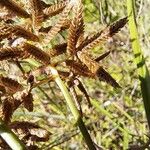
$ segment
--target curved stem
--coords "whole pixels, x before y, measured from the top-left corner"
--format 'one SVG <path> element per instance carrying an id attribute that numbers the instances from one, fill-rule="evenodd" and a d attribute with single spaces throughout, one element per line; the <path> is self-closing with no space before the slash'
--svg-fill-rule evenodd
<path id="1" fill-rule="evenodd" d="M 52 67 L 50 67 L 52 75 L 54 76 L 55 81 L 59 87 L 65 98 L 66 102 L 68 105 L 72 113 L 79 128 L 82 134 L 89 149 L 90 150 L 96 150 L 96 149 L 92 140 L 87 130 L 83 121 L 77 108 L 74 103 L 74 102 L 71 97 L 67 88 L 59 76 L 59 75 L 56 69 Z"/>

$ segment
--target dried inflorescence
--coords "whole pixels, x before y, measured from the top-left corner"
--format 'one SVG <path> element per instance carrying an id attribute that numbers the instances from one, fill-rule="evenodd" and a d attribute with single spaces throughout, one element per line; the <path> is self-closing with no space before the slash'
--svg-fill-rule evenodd
<path id="1" fill-rule="evenodd" d="M 56 45 L 50 50 L 48 52 L 51 57 L 57 56 L 62 54 L 66 52 L 67 47 L 67 43 L 63 43 Z"/>
<path id="2" fill-rule="evenodd" d="M 6 123 L 10 122 L 13 112 L 13 106 L 12 108 L 13 105 L 11 101 L 11 100 L 6 98 L 6 100 L 5 98 L 0 108 L 0 116 L 4 121 Z"/>
<path id="3" fill-rule="evenodd" d="M 110 38 L 118 32 L 127 22 L 127 18 L 126 17 L 122 19 L 121 19 L 115 23 L 107 27 L 101 31 L 97 33 L 90 37 L 89 38 L 88 36 L 80 46 L 79 44 L 78 51 L 83 50 L 81 51 L 86 51 L 91 49 L 98 45 L 99 44 L 101 44 L 108 40 Z"/>
<path id="4" fill-rule="evenodd" d="M 35 29 L 40 28 L 42 21 L 43 23 L 44 15 L 41 2 L 39 1 L 41 0 L 30 0 L 30 5 L 32 17 L 32 21 L 33 23 L 32 24 L 34 28 Z"/>
<path id="5" fill-rule="evenodd" d="M 80 63 L 76 61 L 72 60 L 68 60 L 67 59 L 66 64 L 75 75 L 78 75 L 88 77 L 94 77 L 94 75 L 87 67 Z"/>
<path id="6" fill-rule="evenodd" d="M 67 49 L 68 53 L 70 52 L 71 54 L 75 52 L 76 51 L 76 47 L 77 43 L 78 43 L 82 42 L 78 40 L 80 39 L 81 40 L 80 36 L 83 36 L 84 29 L 83 16 L 82 18 L 83 8 L 81 1 L 79 4 L 74 7 L 74 18 L 72 20 L 70 27 L 69 27 L 67 43 Z"/>
<path id="7" fill-rule="evenodd" d="M 30 16 L 26 11 L 13 0 L 1 0 L 0 3 L 0 5 L 5 7 L 10 11 L 14 13 L 19 16 L 27 18 L 31 17 Z"/>
<path id="8" fill-rule="evenodd" d="M 66 7 L 67 4 L 68 3 L 64 1 L 64 2 L 57 3 L 48 7 L 47 7 L 43 10 L 44 14 L 48 17 L 51 17 L 56 15 L 62 12 L 65 7 Z"/>
<path id="9" fill-rule="evenodd" d="M 33 110 L 33 97 L 32 93 L 28 92 L 30 93 L 25 94 L 27 93 L 23 93 L 22 98 L 22 102 L 25 108 L 30 112 L 34 111 Z"/>
<path id="10" fill-rule="evenodd" d="M 8 11 L 9 19 L 0 16 L 1 23 L 0 24 L 0 40 L 3 43 L 0 48 L 0 61 L 8 61 L 8 63 L 15 63 L 22 72 L 22 76 L 18 76 L 15 80 L 2 74 L 0 77 L 0 94 L 2 98 L 2 104 L 0 108 L 0 116 L 9 126 L 22 140 L 25 144 L 29 145 L 28 140 L 37 141 L 48 141 L 48 135 L 44 129 L 42 129 L 34 124 L 29 122 L 12 122 L 11 118 L 15 110 L 21 106 L 25 108 L 29 111 L 33 111 L 34 107 L 32 89 L 33 89 L 40 85 L 48 82 L 55 78 L 51 74 L 49 66 L 57 67 L 56 68 L 62 80 L 67 82 L 71 92 L 78 103 L 78 94 L 76 90 L 76 86 L 79 89 L 86 99 L 89 106 L 91 106 L 90 97 L 84 86 L 79 78 L 83 76 L 89 78 L 106 82 L 115 88 L 119 88 L 120 86 L 112 76 L 103 68 L 103 64 L 99 64 L 100 61 L 110 54 L 110 50 L 94 59 L 88 52 L 96 46 L 105 42 L 119 31 L 127 23 L 127 18 L 123 18 L 93 35 L 84 37 L 85 33 L 84 32 L 83 5 L 81 0 L 67 0 L 51 5 L 47 4 L 40 0 L 30 0 L 28 4 L 29 11 L 25 9 L 13 0 L 1 0 L 0 3 L 1 11 L 6 10 Z M 34 69 L 31 67 L 29 72 L 26 71 L 22 62 L 31 57 L 41 65 Z M 52 39 L 65 30 L 67 36 L 63 37 L 64 42 L 54 44 Z M 56 15 L 59 17 L 57 22 L 53 26 L 49 24 L 45 27 L 45 21 L 49 20 Z M 24 24 L 18 24 L 12 16 L 16 16 L 23 19 Z M 37 77 L 40 74 L 44 75 L 44 79 L 38 81 Z M 20 43 L 14 44 L 19 38 L 24 38 Z M 22 79 L 26 81 L 21 84 L 18 79 Z M 58 61 L 53 64 L 53 59 Z M 5 44 L 6 38 L 9 42 Z M 57 60 L 57 56 L 61 59 L 63 60 Z M 52 43 L 52 48 L 48 47 Z M 81 111 L 80 103 L 78 107 Z M 39 135 L 39 132 L 44 135 Z M 13 15 L 9 14 L 13 12 Z"/>
<path id="11" fill-rule="evenodd" d="M 50 56 L 39 48 L 33 45 L 28 43 L 24 43 L 22 47 L 26 54 L 26 57 L 32 56 L 36 59 L 40 61 L 45 64 L 49 64 L 50 62 Z"/>
<path id="12" fill-rule="evenodd" d="M 22 121 L 23 122 L 16 121 L 11 123 L 10 122 L 9 126 L 12 130 L 14 132 L 18 135 L 21 140 L 23 140 L 26 145 L 31 145 L 31 142 L 44 142 L 48 140 L 49 139 L 49 135 L 52 134 L 45 129 L 39 126 L 34 123 Z"/>
<path id="13" fill-rule="evenodd" d="M 53 37 L 54 39 L 54 35 L 55 37 L 59 31 L 60 31 L 62 27 L 65 23 L 67 18 L 68 18 L 69 13 L 71 10 L 73 6 L 73 5 L 71 2 L 67 4 L 64 10 L 63 10 L 59 20 L 51 29 L 48 33 L 48 35 L 45 40 L 45 43 L 49 43 L 52 39 Z"/>
<path id="14" fill-rule="evenodd" d="M 28 40 L 35 41 L 39 41 L 39 40 L 38 36 L 37 36 L 31 32 L 27 30 L 20 26 L 16 25 L 14 25 L 2 22 L 1 24 L 0 22 L 0 40 L 4 39 L 5 38 L 11 38 L 22 37 Z"/>
<path id="15" fill-rule="evenodd" d="M 3 86 L 8 94 L 13 94 L 17 92 L 17 91 L 21 91 L 23 88 L 23 86 L 15 80 L 12 79 L 7 77 L 0 76 L 0 85 Z"/>
<path id="16" fill-rule="evenodd" d="M 8 47 L 4 48 L 0 48 L 0 61 L 4 60 L 8 60 L 13 59 L 22 58 L 24 54 L 23 51 L 22 52 L 19 48 L 15 47 Z"/>

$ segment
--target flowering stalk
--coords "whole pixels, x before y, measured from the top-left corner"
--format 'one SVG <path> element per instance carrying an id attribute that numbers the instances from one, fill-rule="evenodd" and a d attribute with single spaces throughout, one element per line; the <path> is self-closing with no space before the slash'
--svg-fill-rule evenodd
<path id="1" fill-rule="evenodd" d="M 51 72 L 54 77 L 55 82 L 56 82 L 60 89 L 63 94 L 67 104 L 69 107 L 75 119 L 76 123 L 78 126 L 82 134 L 89 149 L 90 150 L 96 150 L 96 149 L 92 140 L 88 132 L 82 119 L 79 112 L 72 99 L 67 88 L 59 76 L 59 75 L 56 69 L 52 67 L 51 68 Z"/>

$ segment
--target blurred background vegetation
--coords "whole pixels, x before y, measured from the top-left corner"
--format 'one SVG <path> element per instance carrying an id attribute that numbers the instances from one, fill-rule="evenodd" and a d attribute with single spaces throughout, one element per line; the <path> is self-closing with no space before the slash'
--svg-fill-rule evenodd
<path id="1" fill-rule="evenodd" d="M 91 51 L 94 55 L 101 54 L 109 50 L 113 52 L 105 59 L 100 64 L 115 78 L 122 88 L 116 90 L 106 83 L 97 81 L 90 79 L 81 79 L 85 86 L 91 98 L 92 104 L 92 108 L 88 108 L 87 103 L 81 93 L 80 95 L 81 105 L 84 116 L 84 120 L 87 126 L 91 136 L 94 142 L 105 150 L 106 149 L 112 150 L 143 149 L 149 144 L 149 131 L 145 115 L 136 67 L 129 37 L 128 25 L 104 45 L 100 45 Z M 83 138 L 75 124 L 75 122 L 70 122 L 73 118 L 64 101 L 64 99 L 59 89 L 55 83 L 51 82 L 48 84 L 44 84 L 38 88 L 34 89 L 33 93 L 34 95 L 34 112 L 29 112 L 23 108 L 20 108 L 16 110 L 13 116 L 13 120 L 20 120 L 31 121 L 38 124 L 50 132 L 50 137 L 48 142 L 38 143 L 41 150 L 49 149 L 56 150 L 82 150 L 86 149 Z M 84 11 L 85 33 L 90 34 L 98 31 L 115 21 L 126 16 L 127 16 L 126 0 L 84 0 Z M 150 6 L 150 0 L 136 0 L 136 16 L 141 47 L 149 69 L 150 69 L 150 16 L 149 12 Z M 14 68 L 8 72 L 4 73 L 13 75 Z M 48 3 L 52 4 L 56 1 L 50 0 L 44 0 Z"/>

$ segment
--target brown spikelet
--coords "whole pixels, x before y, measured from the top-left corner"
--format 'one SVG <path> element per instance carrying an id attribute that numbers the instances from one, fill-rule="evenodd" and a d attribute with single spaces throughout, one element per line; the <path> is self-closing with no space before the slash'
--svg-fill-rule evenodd
<path id="1" fill-rule="evenodd" d="M 17 15 L 25 18 L 29 18 L 30 16 L 26 11 L 15 2 L 12 0 L 0 0 L 0 5 L 3 5 L 4 6 L 9 10 L 13 12 Z"/>
<path id="2" fill-rule="evenodd" d="M 49 17 L 55 16 L 56 15 L 63 11 L 63 10 L 65 7 L 67 3 L 68 2 L 61 2 L 56 4 L 55 4 L 48 7 L 43 10 L 44 14 Z"/>
<path id="3" fill-rule="evenodd" d="M 37 36 L 31 32 L 27 30 L 20 26 L 16 25 L 17 26 L 13 26 L 13 33 L 18 36 L 20 36 L 29 40 L 35 41 L 39 41 L 39 40 L 38 36 Z"/>
<path id="4" fill-rule="evenodd" d="M 13 109 L 12 104 L 10 100 L 6 98 L 6 100 L 5 98 L 3 102 L 1 106 L 0 104 L 0 118 L 2 118 L 2 119 L 5 123 L 9 123 L 11 119 L 13 113 Z"/>
<path id="5" fill-rule="evenodd" d="M 42 5 L 40 0 L 30 0 L 30 4 L 31 8 L 30 6 L 31 10 L 32 16 L 33 25 L 35 29 L 39 28 L 39 27 L 41 24 L 44 18 L 43 10 L 42 9 Z"/>
<path id="6" fill-rule="evenodd" d="M 7 93 L 12 94 L 17 92 L 18 91 L 22 90 L 23 89 L 22 85 L 17 82 L 17 81 L 7 77 L 0 76 L 0 85 L 5 87 Z"/>
<path id="7" fill-rule="evenodd" d="M 119 85 L 112 76 L 108 73 L 100 66 L 99 65 L 96 61 L 92 60 L 85 52 L 80 51 L 77 53 L 79 58 L 88 68 L 92 73 L 99 77 L 99 79 L 106 82 L 116 88 L 117 88 L 121 87 Z"/>
<path id="8" fill-rule="evenodd" d="M 5 94 L 6 92 L 5 87 L 1 85 L 0 86 L 0 92 L 1 94 Z"/>
<path id="9" fill-rule="evenodd" d="M 79 45 L 78 50 L 78 51 L 83 50 L 81 51 L 86 51 L 93 48 L 99 44 L 100 44 L 106 41 L 114 35 L 123 27 L 124 27 L 127 21 L 127 18 L 122 18 L 124 19 L 121 19 L 115 23 L 107 27 L 103 30 L 97 33 L 93 36 L 91 37 L 87 37 L 84 42 Z"/>
<path id="10" fill-rule="evenodd" d="M 47 38 L 45 40 L 46 43 L 50 42 L 53 37 L 57 35 L 56 34 L 61 30 L 61 28 L 65 22 L 72 7 L 72 4 L 68 3 L 64 10 L 63 11 L 58 22 L 54 25 L 48 33 Z"/>
<path id="11" fill-rule="evenodd" d="M 12 26 L 2 23 L 0 23 L 0 40 L 2 40 L 2 39 L 11 37 L 13 30 Z"/>
<path id="12" fill-rule="evenodd" d="M 24 92 L 22 96 L 23 106 L 30 112 L 34 111 L 33 110 L 33 97 L 32 93 L 28 92 L 30 93 L 25 94 Z"/>
<path id="13" fill-rule="evenodd" d="M 39 33 L 40 32 L 46 33 L 49 32 L 52 27 L 53 26 L 49 26 L 47 27 L 42 27 L 39 29 Z"/>
<path id="14" fill-rule="evenodd" d="M 50 50 L 48 51 L 50 52 L 48 52 L 50 56 L 53 56 L 51 57 L 57 56 L 66 52 L 67 44 L 68 43 L 63 43 L 61 44 L 56 45 Z"/>
<path id="15" fill-rule="evenodd" d="M 68 19 L 66 19 L 59 32 L 61 32 L 61 31 L 69 28 L 71 23 L 72 22 Z M 39 31 L 40 32 L 46 33 L 50 31 L 52 27 L 53 26 L 47 26 L 49 27 L 44 27 L 46 28 L 42 27 L 40 28 Z"/>
<path id="16" fill-rule="evenodd" d="M 127 21 L 127 17 L 123 18 L 119 20 L 111 25 L 110 24 L 109 31 L 109 35 L 110 37 L 117 33 L 119 30 L 125 26 L 128 20 Z"/>
<path id="17" fill-rule="evenodd" d="M 82 0 L 80 0 L 78 1 L 77 10 L 78 10 L 77 12 L 75 8 L 74 12 L 75 10 L 75 15 L 76 17 L 74 18 L 78 19 L 78 28 L 77 32 L 78 38 L 76 47 L 82 43 L 84 39 L 84 27 L 83 12 L 83 7 Z"/>
<path id="18" fill-rule="evenodd" d="M 22 37 L 28 39 L 28 40 L 37 41 L 39 40 L 38 36 L 35 35 L 31 32 L 21 27 L 22 26 L 8 24 L 6 23 L 1 23 L 0 26 L 0 39 L 5 38 L 13 37 L 14 35 Z"/>
<path id="19" fill-rule="evenodd" d="M 23 50 L 22 52 L 19 48 L 15 47 L 9 47 L 5 48 L 0 48 L 0 61 L 5 60 L 14 59 L 15 58 L 19 58 L 23 57 L 23 53 L 24 55 Z"/>
<path id="20" fill-rule="evenodd" d="M 105 53 L 96 58 L 95 61 L 98 62 L 105 58 L 106 57 L 110 54 L 110 51 L 109 51 Z"/>
<path id="21" fill-rule="evenodd" d="M 49 138 L 49 134 L 50 134 L 46 129 L 42 128 L 34 123 L 22 121 L 23 122 L 16 121 L 14 122 L 12 122 L 9 126 L 20 138 L 26 140 L 26 143 L 29 139 L 30 140 L 38 142 L 47 141 Z"/>
<path id="22" fill-rule="evenodd" d="M 119 85 L 113 77 L 101 67 L 100 67 L 97 72 L 97 75 L 100 80 L 105 82 L 109 84 L 115 88 L 120 88 L 120 86 Z"/>
<path id="23" fill-rule="evenodd" d="M 50 62 L 50 58 L 48 54 L 40 49 L 40 48 L 37 47 L 28 43 L 24 43 L 23 48 L 26 52 L 27 54 L 27 58 L 29 54 L 30 55 L 34 57 L 38 60 L 45 64 L 49 64 Z"/>
<path id="24" fill-rule="evenodd" d="M 64 30 L 69 28 L 71 23 L 71 20 L 70 19 L 66 19 L 64 23 L 61 28 L 61 30 Z"/>
<path id="25" fill-rule="evenodd" d="M 13 102 L 13 113 L 22 103 L 22 101 L 20 100 L 14 99 Z"/>
<path id="26" fill-rule="evenodd" d="M 84 66 L 81 64 L 73 60 L 68 60 L 67 59 L 66 64 L 74 74 L 83 76 L 88 77 L 92 77 L 92 78 L 96 75 L 94 74 L 85 66 Z"/>
<path id="27" fill-rule="evenodd" d="M 74 12 L 75 10 L 75 15 L 73 19 L 69 28 L 68 38 L 67 45 L 67 52 L 74 53 L 76 50 L 76 45 L 81 34 L 83 34 L 84 27 L 82 14 L 83 12 L 83 8 L 82 3 L 78 3 L 76 7 L 73 9 L 75 9 Z"/>
<path id="28" fill-rule="evenodd" d="M 89 107 L 91 107 L 92 106 L 90 100 L 90 98 L 85 88 L 82 83 L 79 79 L 75 79 L 74 81 L 76 85 L 77 85 L 79 89 L 84 95 L 88 103 Z"/>
<path id="29" fill-rule="evenodd" d="M 97 32 L 95 35 L 91 36 L 87 36 L 84 40 L 84 42 L 83 40 L 77 48 L 77 52 L 78 51 L 84 50 L 82 49 L 85 48 L 87 45 L 88 47 L 88 43 L 89 44 L 98 38 L 101 34 L 101 32 Z"/>
<path id="30" fill-rule="evenodd" d="M 96 33 L 95 35 L 91 36 L 87 36 L 83 42 L 77 47 L 77 51 L 80 51 L 84 49 L 82 48 L 86 48 L 84 47 L 89 46 L 87 45 L 91 43 L 98 38 L 101 34 L 101 32 Z"/>
<path id="31" fill-rule="evenodd" d="M 99 67 L 99 64 L 97 62 L 90 58 L 90 56 L 86 53 L 81 51 L 80 50 L 77 54 L 78 57 L 82 63 L 86 65 L 91 72 L 95 74 L 97 71 Z"/>
<path id="32" fill-rule="evenodd" d="M 27 79 L 27 83 L 31 85 L 29 86 L 32 87 L 34 83 L 34 76 L 30 74 Z"/>

